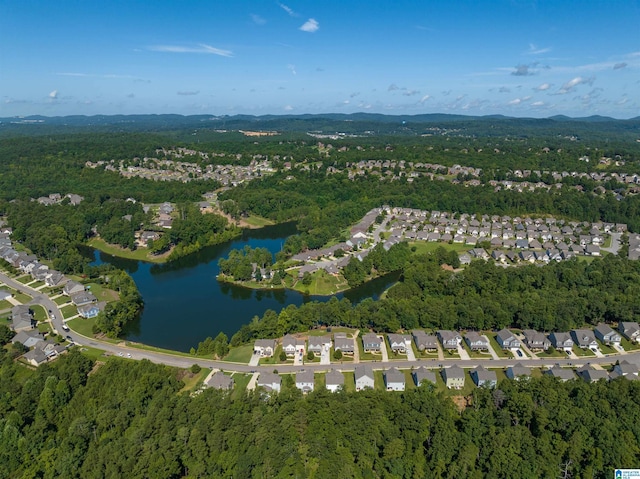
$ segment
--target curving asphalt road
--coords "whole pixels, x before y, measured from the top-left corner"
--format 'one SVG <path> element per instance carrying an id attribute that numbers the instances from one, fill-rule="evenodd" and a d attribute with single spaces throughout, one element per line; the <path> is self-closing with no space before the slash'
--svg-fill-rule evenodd
<path id="1" fill-rule="evenodd" d="M 343 371 L 353 371 L 357 365 L 353 362 L 333 363 L 329 366 L 316 363 L 298 366 L 277 364 L 273 365 L 250 366 L 245 364 L 174 355 L 162 352 L 148 351 L 120 344 L 115 344 L 84 336 L 72 330 L 66 333 L 62 328 L 63 317 L 56 303 L 46 295 L 5 275 L 0 272 L 0 281 L 15 289 L 34 297 L 30 304 L 38 304 L 53 312 L 51 320 L 54 330 L 65 336 L 69 336 L 76 344 L 94 347 L 116 355 L 120 355 L 139 360 L 146 359 L 155 363 L 184 368 L 197 364 L 203 367 L 243 373 L 278 370 L 279 373 L 294 373 L 303 370 L 318 372 L 326 371 L 333 368 Z M 481 365 L 487 368 L 506 368 L 519 363 L 533 367 L 552 366 L 556 364 L 563 366 L 581 366 L 588 363 L 606 365 L 613 364 L 619 359 L 625 359 L 640 364 L 640 349 L 623 355 L 611 355 L 601 358 L 597 357 L 533 359 L 527 357 L 516 359 L 471 359 L 462 361 L 458 359 L 419 359 L 415 361 L 401 360 L 381 361 L 370 363 L 374 369 L 386 369 L 392 366 L 401 369 L 410 369 L 415 367 L 440 368 L 455 365 L 465 368 L 474 368 Z"/>

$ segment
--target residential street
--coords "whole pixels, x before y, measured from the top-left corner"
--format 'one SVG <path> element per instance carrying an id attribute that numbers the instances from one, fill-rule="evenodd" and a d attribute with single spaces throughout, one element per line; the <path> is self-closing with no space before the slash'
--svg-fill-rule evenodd
<path id="1" fill-rule="evenodd" d="M 274 365 L 255 366 L 165 353 L 145 350 L 127 346 L 122 343 L 114 344 L 83 336 L 71 330 L 67 334 L 77 345 L 85 345 L 101 349 L 111 354 L 138 360 L 146 359 L 152 362 L 180 368 L 188 368 L 195 363 L 203 367 L 243 373 L 253 373 L 257 371 L 273 371 Z M 604 365 L 615 363 L 622 356 L 615 355 L 606 357 L 565 358 L 533 359 L 529 358 L 487 359 L 425 359 L 393 361 L 393 366 L 402 369 L 410 369 L 416 367 L 438 368 L 447 367 L 455 364 L 464 368 L 473 368 L 481 365 L 487 368 L 505 368 L 520 363 L 534 367 L 551 367 L 557 364 L 561 366 L 580 366 L 588 363 Z M 56 304 L 45 295 L 0 273 L 0 280 L 14 289 L 27 293 L 35 299 L 29 304 L 39 304 L 54 312 L 53 325 L 54 329 L 62 332 L 62 315 Z M 279 363 L 275 367 L 281 373 L 294 373 L 303 370 L 318 372 L 327 371 L 329 366 L 316 363 L 297 366 Z M 624 354 L 624 359 L 640 364 L 640 349 Z M 390 367 L 387 357 L 382 360 L 371 364 L 373 368 L 378 370 Z M 339 371 L 354 371 L 356 360 L 351 363 L 340 364 Z"/>

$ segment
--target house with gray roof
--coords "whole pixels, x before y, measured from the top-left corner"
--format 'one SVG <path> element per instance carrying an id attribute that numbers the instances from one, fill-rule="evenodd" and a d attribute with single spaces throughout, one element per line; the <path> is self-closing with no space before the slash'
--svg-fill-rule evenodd
<path id="1" fill-rule="evenodd" d="M 308 371 L 304 370 L 296 373 L 296 377 L 295 382 L 297 388 L 306 394 L 314 390 L 315 380 L 313 371 Z"/>
<path id="2" fill-rule="evenodd" d="M 465 334 L 465 340 L 469 347 L 472 351 L 489 350 L 489 340 L 475 331 L 470 331 Z"/>
<path id="3" fill-rule="evenodd" d="M 572 350 L 574 342 L 573 341 L 570 334 L 566 332 L 554 332 L 549 335 L 549 339 L 553 347 L 557 350 L 562 350 L 566 352 L 570 352 Z"/>
<path id="4" fill-rule="evenodd" d="M 591 383 L 596 382 L 600 380 L 609 380 L 609 375 L 606 370 L 600 369 L 596 369 L 589 364 L 586 364 L 575 371 L 585 382 Z"/>
<path id="5" fill-rule="evenodd" d="M 64 279 L 64 275 L 61 273 L 57 271 L 53 270 L 49 270 L 44 279 L 45 282 L 47 286 L 51 287 L 56 286 L 61 283 Z"/>
<path id="6" fill-rule="evenodd" d="M 574 341 L 576 345 L 582 349 L 598 349 L 598 344 L 592 330 L 584 329 L 575 329 L 571 331 L 571 336 Z"/>
<path id="7" fill-rule="evenodd" d="M 404 373 L 400 371 L 396 368 L 392 368 L 385 371 L 384 374 L 385 388 L 386 386 L 387 391 L 405 391 L 405 377 Z"/>
<path id="8" fill-rule="evenodd" d="M 557 364 L 543 373 L 557 378 L 563 382 L 573 379 L 575 379 L 575 375 L 572 369 L 568 369 L 562 368 Z"/>
<path id="9" fill-rule="evenodd" d="M 304 354 L 305 346 L 305 341 L 302 339 L 298 339 L 292 335 L 288 334 L 283 337 L 282 342 L 282 348 L 286 355 L 291 357 L 298 353 Z"/>
<path id="10" fill-rule="evenodd" d="M 456 365 L 455 365 L 442 369 L 442 376 L 444 381 L 447 388 L 452 389 L 461 389 L 464 387 L 465 377 L 464 370 Z"/>
<path id="11" fill-rule="evenodd" d="M 11 327 L 15 333 L 22 331 L 33 329 L 35 326 L 35 322 L 31 311 L 28 305 L 18 305 L 13 307 L 11 311 L 12 323 Z"/>
<path id="12" fill-rule="evenodd" d="M 0 301 L 5 300 L 12 297 L 13 296 L 11 292 L 5 289 L 0 289 Z"/>
<path id="13" fill-rule="evenodd" d="M 640 371 L 638 365 L 630 362 L 626 360 L 623 360 L 618 362 L 614 367 L 612 372 L 610 374 L 610 378 L 614 379 L 618 377 L 624 377 L 628 379 L 638 379 Z"/>
<path id="14" fill-rule="evenodd" d="M 618 331 L 624 335 L 628 339 L 631 341 L 638 341 L 640 338 L 640 325 L 636 322 L 620 322 L 618 325 Z"/>
<path id="15" fill-rule="evenodd" d="M 97 317 L 99 313 L 103 310 L 106 304 L 104 301 L 100 303 L 94 303 L 84 304 L 77 307 L 78 314 L 85 319 Z"/>
<path id="16" fill-rule="evenodd" d="M 594 331 L 596 338 L 606 345 L 614 345 L 619 346 L 622 338 L 620 334 L 612 329 L 610 326 L 604 323 L 599 323 L 596 327 Z"/>
<path id="17" fill-rule="evenodd" d="M 374 389 L 374 377 L 373 370 L 371 366 L 366 364 L 359 364 L 355 366 L 354 375 L 356 390 L 357 392 L 366 388 Z"/>
<path id="18" fill-rule="evenodd" d="M 262 357 L 270 357 L 274 354 L 276 347 L 275 340 L 271 339 L 259 339 L 254 342 L 254 354 L 258 354 Z"/>
<path id="19" fill-rule="evenodd" d="M 513 366 L 507 368 L 505 373 L 508 378 L 514 380 L 529 379 L 531 376 L 531 369 L 525 366 L 521 363 L 517 363 Z"/>
<path id="20" fill-rule="evenodd" d="M 257 386 L 262 387 L 269 392 L 271 391 L 280 392 L 281 388 L 281 377 L 277 374 L 270 372 L 262 372 L 259 376 L 257 382 Z"/>
<path id="21" fill-rule="evenodd" d="M 364 352 L 373 352 L 377 353 L 381 352 L 382 340 L 374 333 L 367 333 L 362 336 Z"/>
<path id="22" fill-rule="evenodd" d="M 48 358 L 41 349 L 34 348 L 23 355 L 22 358 L 32 365 L 36 367 L 46 362 L 47 362 Z"/>
<path id="23" fill-rule="evenodd" d="M 321 355 L 323 350 L 329 350 L 332 343 L 330 334 L 319 336 L 309 336 L 308 341 L 308 351 L 312 352 L 316 355 Z"/>
<path id="24" fill-rule="evenodd" d="M 345 333 L 334 333 L 334 350 L 338 351 L 339 350 L 344 354 L 354 354 L 355 345 L 353 338 L 347 338 Z"/>
<path id="25" fill-rule="evenodd" d="M 416 386 L 419 386 L 425 383 L 436 385 L 436 376 L 434 372 L 430 370 L 423 366 L 412 371 L 412 377 Z"/>
<path id="26" fill-rule="evenodd" d="M 214 373 L 205 384 L 209 387 L 214 389 L 223 390 L 229 390 L 233 389 L 234 383 L 234 379 L 230 376 L 226 375 L 220 371 Z"/>
<path id="27" fill-rule="evenodd" d="M 97 303 L 97 298 L 92 293 L 87 291 L 84 291 L 71 295 L 71 301 L 77 306 L 93 303 Z"/>
<path id="28" fill-rule="evenodd" d="M 85 286 L 75 281 L 71 280 L 67 282 L 63 288 L 62 293 L 65 295 L 70 296 L 75 294 L 80 293 L 85 291 Z"/>
<path id="29" fill-rule="evenodd" d="M 486 387 L 493 388 L 497 386 L 497 376 L 495 371 L 486 369 L 481 365 L 471 370 L 470 375 L 476 386 L 481 387 Z"/>
<path id="30" fill-rule="evenodd" d="M 395 353 L 406 354 L 407 352 L 407 343 L 410 343 L 410 337 L 405 335 L 397 334 L 388 334 L 387 336 L 391 350 Z"/>
<path id="31" fill-rule="evenodd" d="M 344 374 L 341 372 L 333 369 L 326 373 L 325 378 L 325 383 L 326 389 L 332 392 L 337 392 L 340 388 L 344 387 Z"/>
<path id="32" fill-rule="evenodd" d="M 433 351 L 437 350 L 437 339 L 434 335 L 430 335 L 420 330 L 415 330 L 411 332 L 416 346 L 419 351 Z"/>
<path id="33" fill-rule="evenodd" d="M 24 330 L 17 333 L 11 340 L 12 343 L 22 343 L 25 347 L 30 348 L 34 347 L 37 343 L 44 340 L 43 334 L 36 330 Z"/>
<path id="34" fill-rule="evenodd" d="M 551 346 L 551 342 L 544 334 L 531 329 L 523 330 L 524 339 L 524 343 L 529 349 L 534 350 L 547 350 Z"/>
<path id="35" fill-rule="evenodd" d="M 459 333 L 453 331 L 447 330 L 440 330 L 437 332 L 437 336 L 440 341 L 442 345 L 445 349 L 456 349 L 461 342 L 462 338 Z"/>
<path id="36" fill-rule="evenodd" d="M 521 342 L 512 332 L 507 329 L 503 329 L 498 332 L 496 336 L 496 340 L 500 346 L 504 349 L 519 349 L 521 346 Z"/>

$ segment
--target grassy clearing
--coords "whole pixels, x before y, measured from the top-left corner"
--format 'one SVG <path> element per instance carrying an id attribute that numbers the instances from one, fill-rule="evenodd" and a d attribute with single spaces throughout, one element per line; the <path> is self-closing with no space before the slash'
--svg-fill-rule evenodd
<path id="1" fill-rule="evenodd" d="M 109 302 L 116 301 L 120 298 L 117 292 L 107 288 L 100 284 L 94 283 L 90 283 L 86 285 L 86 289 L 90 291 L 99 301 L 104 301 Z"/>
<path id="2" fill-rule="evenodd" d="M 344 378 L 344 387 L 346 392 L 355 392 L 355 384 L 354 373 L 352 372 L 343 372 Z"/>
<path id="3" fill-rule="evenodd" d="M 96 348 L 84 346 L 80 347 L 80 352 L 87 357 L 93 360 L 104 359 L 106 356 L 104 351 Z"/>
<path id="4" fill-rule="evenodd" d="M 92 338 L 93 336 L 93 327 L 95 323 L 95 318 L 83 319 L 85 318 L 78 318 L 65 322 L 69 328 L 78 333 L 87 337 Z"/>
<path id="5" fill-rule="evenodd" d="M 229 354 L 222 360 L 226 361 L 247 364 L 250 360 L 253 353 L 253 347 L 251 344 L 231 348 Z"/>
<path id="6" fill-rule="evenodd" d="M 251 374 L 244 374 L 236 373 L 232 375 L 234 382 L 234 389 L 232 393 L 232 398 L 238 398 L 245 393 L 249 382 L 252 376 Z"/>
<path id="7" fill-rule="evenodd" d="M 23 284 L 26 284 L 32 281 L 34 281 L 33 280 L 30 275 L 24 275 L 16 278 L 15 279 L 19 282 Z"/>
<path id="8" fill-rule="evenodd" d="M 374 372 L 373 370 L 374 376 L 374 389 L 384 391 L 386 391 L 383 374 L 383 371 L 379 370 L 375 370 Z"/>
<path id="9" fill-rule="evenodd" d="M 588 348 L 584 349 L 578 347 L 578 346 L 574 345 L 573 347 L 573 351 L 576 356 L 583 357 L 595 357 L 595 353 L 594 353 L 589 349 Z"/>
<path id="10" fill-rule="evenodd" d="M 125 345 L 132 348 L 143 350 L 158 352 L 172 355 L 176 356 L 196 358 L 203 358 L 194 356 L 188 353 L 156 347 L 134 342 L 125 341 Z M 111 342 L 116 343 L 121 342 L 121 340 L 115 340 L 104 338 L 102 340 Z"/>
<path id="11" fill-rule="evenodd" d="M 115 245 L 109 244 L 103 240 L 98 238 L 93 238 L 86 243 L 90 246 L 103 252 L 117 257 L 154 263 L 162 263 L 166 262 L 166 255 L 158 256 L 150 254 L 148 248 L 139 248 L 134 251 Z"/>
<path id="12" fill-rule="evenodd" d="M 633 343 L 626 338 L 622 336 L 621 344 L 623 348 L 626 351 L 632 351 L 640 349 L 640 344 L 636 343 L 638 342 L 633 342 Z"/>
<path id="13" fill-rule="evenodd" d="M 8 301 L 6 300 L 1 300 L 0 303 L 0 310 L 11 309 L 13 305 Z"/>
<path id="14" fill-rule="evenodd" d="M 444 359 L 460 359 L 460 356 L 457 350 L 458 349 L 443 349 Z"/>
<path id="15" fill-rule="evenodd" d="M 315 295 L 330 295 L 348 289 L 348 285 L 343 278 L 334 276 L 321 269 L 311 275 L 311 284 L 307 285 L 303 285 L 301 280 L 296 282 L 291 286 L 295 290 L 306 294 Z"/>
<path id="16" fill-rule="evenodd" d="M 36 282 L 30 285 L 34 289 L 39 287 L 45 285 L 44 281 L 36 281 Z"/>
<path id="17" fill-rule="evenodd" d="M 46 322 L 42 322 L 37 325 L 37 328 L 39 332 L 48 333 L 52 332 L 52 329 L 50 324 Z"/>
<path id="18" fill-rule="evenodd" d="M 45 309 L 45 308 L 39 305 L 34 305 L 30 306 L 30 308 L 34 313 L 34 319 L 39 322 L 46 321 L 48 320 L 48 313 Z"/>
<path id="19" fill-rule="evenodd" d="M 444 248 L 448 251 L 455 251 L 459 253 L 469 251 L 471 248 L 467 245 L 456 243 L 448 244 L 450 243 L 434 242 L 419 241 L 417 242 L 409 242 L 409 245 L 412 249 L 414 246 L 417 250 L 413 254 L 422 254 L 429 253 L 433 252 L 440 247 Z"/>
<path id="20" fill-rule="evenodd" d="M 192 373 L 188 370 L 185 371 L 183 370 L 180 371 L 180 379 L 184 384 L 183 389 L 182 387 L 181 392 L 190 391 L 194 390 L 201 386 L 207 376 L 212 370 L 207 368 L 202 368 L 200 372 L 195 374 Z"/>
<path id="21" fill-rule="evenodd" d="M 71 304 L 70 305 L 64 306 L 61 310 L 61 312 L 64 318 L 69 318 L 74 316 L 78 314 L 77 312 L 77 308 L 75 305 Z"/>
<path id="22" fill-rule="evenodd" d="M 17 292 L 14 297 L 16 300 L 22 304 L 25 304 L 31 301 L 32 297 L 26 294 L 21 292 Z"/>
<path id="23" fill-rule="evenodd" d="M 244 222 L 253 227 L 261 227 L 269 225 L 273 225 L 276 223 L 271 220 L 255 215 L 250 215 L 247 217 L 242 219 Z"/>
<path id="24" fill-rule="evenodd" d="M 69 297 L 67 296 L 60 296 L 62 297 L 55 298 L 53 301 L 59 306 L 70 302 L 71 301 Z"/>
<path id="25" fill-rule="evenodd" d="M 619 352 L 618 351 L 614 349 L 614 348 L 603 343 L 599 342 L 599 348 L 602 353 L 607 355 L 610 354 L 616 354 Z"/>

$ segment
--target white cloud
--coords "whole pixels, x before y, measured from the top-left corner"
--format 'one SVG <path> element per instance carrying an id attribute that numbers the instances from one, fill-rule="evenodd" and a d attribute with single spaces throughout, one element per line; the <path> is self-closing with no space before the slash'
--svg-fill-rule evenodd
<path id="1" fill-rule="evenodd" d="M 280 3 L 278 3 L 278 6 L 284 10 L 285 12 L 291 16 L 297 16 L 297 14 L 288 6 L 284 4 Z"/>
<path id="2" fill-rule="evenodd" d="M 58 91 L 56 90 L 54 90 L 50 92 L 48 96 L 52 99 L 54 100 L 58 98 Z"/>
<path id="3" fill-rule="evenodd" d="M 178 90 L 177 95 L 184 96 L 191 96 L 198 95 L 199 93 L 199 91 L 179 91 Z"/>
<path id="4" fill-rule="evenodd" d="M 581 77 L 576 77 L 565 83 L 556 94 L 564 94 L 572 92 L 578 85 L 585 84 L 592 85 L 596 78 L 593 77 L 585 78 Z"/>
<path id="5" fill-rule="evenodd" d="M 229 57 L 234 56 L 232 51 L 221 49 L 205 44 L 199 44 L 195 47 L 190 47 L 167 45 L 158 45 L 149 47 L 149 50 L 158 52 L 179 53 L 197 53 L 212 54 L 220 56 Z"/>
<path id="6" fill-rule="evenodd" d="M 545 91 L 551 88 L 552 85 L 548 83 L 544 83 L 538 86 L 539 87 L 534 88 L 534 90 L 539 91 Z"/>
<path id="7" fill-rule="evenodd" d="M 259 25 L 263 25 L 267 23 L 267 21 L 262 17 L 256 14 L 251 14 L 251 18 L 254 24 Z"/>
<path id="8" fill-rule="evenodd" d="M 540 101 L 536 101 L 531 104 L 531 106 L 536 107 L 540 107 L 544 105 L 544 102 Z"/>
<path id="9" fill-rule="evenodd" d="M 427 101 L 431 98 L 431 96 L 427 94 L 428 95 L 425 95 L 421 98 L 420 103 L 423 103 Z"/>
<path id="10" fill-rule="evenodd" d="M 319 28 L 319 24 L 315 19 L 311 18 L 305 22 L 299 29 L 306 32 L 312 33 L 316 32 Z"/>
<path id="11" fill-rule="evenodd" d="M 519 97 L 508 102 L 509 105 L 519 105 L 522 101 Z"/>
<path id="12" fill-rule="evenodd" d="M 293 75 L 297 75 L 296 68 L 295 70 L 295 65 L 291 64 L 290 64 L 286 66 L 291 72 Z"/>
<path id="13" fill-rule="evenodd" d="M 285 105 L 283 109 L 286 111 L 292 111 L 293 109 L 294 108 L 290 105 Z"/>
<path id="14" fill-rule="evenodd" d="M 533 55 L 537 55 L 545 53 L 551 51 L 551 48 L 541 48 L 535 47 L 537 46 L 533 44 L 529 44 L 529 49 L 526 53 Z"/>

